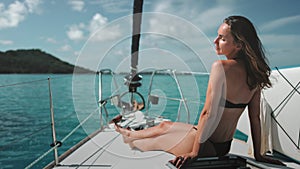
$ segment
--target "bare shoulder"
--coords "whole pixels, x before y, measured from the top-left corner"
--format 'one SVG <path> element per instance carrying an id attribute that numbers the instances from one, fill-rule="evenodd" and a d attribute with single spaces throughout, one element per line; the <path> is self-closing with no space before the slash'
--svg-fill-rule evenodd
<path id="1" fill-rule="evenodd" d="M 212 64 L 210 76 L 211 82 L 215 82 L 218 83 L 224 80 L 225 80 L 225 73 L 223 60 L 219 60 L 217 61 L 216 61 Z"/>
<path id="2" fill-rule="evenodd" d="M 230 60 L 219 60 L 215 61 L 212 65 L 212 73 L 213 71 L 217 72 L 216 71 L 220 73 L 220 70 L 223 74 L 224 73 L 236 68 L 236 61 Z"/>
<path id="3" fill-rule="evenodd" d="M 218 70 L 219 70 L 223 69 L 224 71 L 225 66 L 226 68 L 228 64 L 226 60 L 218 60 L 216 61 L 212 64 L 211 71 Z"/>
<path id="4" fill-rule="evenodd" d="M 229 59 L 231 60 L 218 60 L 214 62 L 212 66 L 215 67 L 224 67 L 222 68 L 227 69 L 235 65 L 237 65 L 237 62 L 235 60 Z"/>
<path id="5" fill-rule="evenodd" d="M 218 61 L 214 61 L 212 65 L 212 68 L 216 68 L 221 67 L 225 65 L 226 65 L 226 60 L 216 60 Z"/>

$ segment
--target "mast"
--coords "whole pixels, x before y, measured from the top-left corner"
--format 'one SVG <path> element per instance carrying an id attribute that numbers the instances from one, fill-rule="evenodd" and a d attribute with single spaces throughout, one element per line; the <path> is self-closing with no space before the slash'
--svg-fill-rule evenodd
<path id="1" fill-rule="evenodd" d="M 138 60 L 139 48 L 140 37 L 141 27 L 142 16 L 143 4 L 143 0 L 134 0 L 133 18 L 132 37 L 131 56 L 131 73 L 133 76 L 134 77 L 136 75 L 137 71 Z"/>
<path id="2" fill-rule="evenodd" d="M 137 87 L 141 87 L 141 83 L 139 82 L 142 78 L 143 77 L 138 74 L 137 75 L 137 70 L 138 60 L 139 50 L 140 34 L 141 30 L 142 14 L 143 4 L 143 0 L 134 0 L 133 12 L 133 16 L 132 35 L 131 54 L 131 59 L 130 74 L 125 77 L 125 83 L 129 88 L 129 92 L 133 93 L 137 91 Z"/>

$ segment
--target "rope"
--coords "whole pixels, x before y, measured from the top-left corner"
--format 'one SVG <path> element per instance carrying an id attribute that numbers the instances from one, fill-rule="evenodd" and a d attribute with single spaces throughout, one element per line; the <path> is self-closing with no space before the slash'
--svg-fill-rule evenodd
<path id="1" fill-rule="evenodd" d="M 95 114 L 94 113 L 98 111 L 99 109 L 98 107 L 95 111 L 94 109 L 94 112 L 90 113 L 90 115 L 88 116 L 81 122 L 67 135 L 61 140 L 62 143 L 67 139 L 80 127 L 91 117 L 93 117 L 91 116 Z"/>
<path id="2" fill-rule="evenodd" d="M 96 112 L 100 109 L 98 107 L 96 110 L 89 114 L 91 115 L 88 116 L 80 123 L 67 135 L 61 140 L 61 144 L 62 143 L 66 140 L 82 125 Z M 47 155 L 50 153 L 56 148 L 60 146 L 60 144 L 55 144 L 55 146 L 51 148 L 38 158 L 28 165 L 25 169 L 29 169 L 30 168 L 40 161 L 41 160 Z"/>
<path id="3" fill-rule="evenodd" d="M 49 79 L 39 79 L 41 80 L 37 80 L 24 82 L 17 83 L 4 85 L 0 85 L 0 88 L 7 87 L 15 86 L 20 85 L 28 84 L 42 81 L 46 81 Z"/>
<path id="4" fill-rule="evenodd" d="M 286 100 L 290 99 L 291 97 L 295 92 L 295 90 L 291 90 L 293 91 L 290 91 L 288 95 L 282 100 L 274 110 L 273 112 L 277 111 L 278 107 L 279 109 L 283 103 L 288 102 Z M 299 87 L 300 83 L 300 81 L 299 81 L 296 86 L 297 87 Z M 277 116 L 279 115 L 278 113 Z"/>
<path id="5" fill-rule="evenodd" d="M 299 144 L 300 134 L 299 132 L 298 145 L 297 144 L 287 132 L 284 128 L 277 120 L 275 114 L 274 116 L 275 110 L 276 112 L 278 108 L 284 103 L 285 103 L 288 98 L 292 98 L 291 97 L 296 91 L 299 95 L 300 94 L 297 88 L 299 87 L 300 83 L 300 81 L 298 82 L 296 86 L 293 86 L 285 76 L 281 73 L 277 67 L 275 67 L 279 73 L 287 82 L 293 89 L 279 104 L 271 113 L 271 116 L 273 119 L 282 130 L 289 139 L 294 145 L 297 149 L 300 149 Z"/>
<path id="6" fill-rule="evenodd" d="M 120 134 L 118 134 L 110 140 L 96 151 L 92 154 L 86 159 L 77 166 L 77 168 L 81 166 L 85 166 L 83 164 L 95 155 L 100 151 L 103 150 L 94 161 L 95 162 L 99 157 L 100 156 L 104 153 L 106 147 L 109 147 L 113 142 Z"/>
<path id="7" fill-rule="evenodd" d="M 0 151 L 4 150 L 14 145 L 15 144 L 25 140 L 25 139 L 29 139 L 31 138 L 35 135 L 49 128 L 49 124 L 46 125 L 22 137 L 15 140 L 14 140 L 8 144 L 0 146 Z M 8 87 L 25 85 L 30 84 L 48 81 L 49 78 L 42 78 L 42 79 L 27 81 L 20 82 L 16 83 L 0 85 L 0 88 L 4 88 Z M 26 169 L 29 168 L 33 167 L 35 165 L 41 160 L 55 149 L 60 146 L 60 144 L 56 144 L 47 151 L 36 159 L 26 167 Z M 100 108 L 98 108 L 93 112 L 84 120 L 67 135 L 65 136 L 61 142 L 63 142 L 67 139 L 82 125 Z M 51 79 L 58 79 L 70 77 L 70 75 L 67 75 L 63 76 L 51 77 Z M 63 118 L 65 119 L 73 115 L 71 114 Z"/>
<path id="8" fill-rule="evenodd" d="M 10 147 L 16 143 L 18 143 L 24 140 L 24 139 L 28 139 L 44 130 L 48 128 L 49 126 L 48 124 L 34 131 L 29 134 L 17 139 L 13 141 L 8 144 L 0 146 L 0 151 L 4 150 Z M 21 85 L 30 84 L 43 81 L 48 81 L 48 79 L 38 79 L 40 80 L 26 81 L 18 83 L 9 84 L 5 85 L 0 85 L 0 89 L 1 88 L 16 86 Z M 55 77 L 56 79 L 61 78 L 65 78 L 66 76 L 62 77 Z M 71 115 L 68 115 L 65 119 L 71 116 L 73 114 L 69 114 Z"/>
<path id="9" fill-rule="evenodd" d="M 48 78 L 44 79 L 40 79 L 31 81 L 27 81 L 16 83 L 8 84 L 4 85 L 0 85 L 0 88 L 8 87 L 21 85 L 34 83 L 44 81 L 48 81 Z M 70 77 L 67 75 L 60 77 L 51 77 L 51 79 L 56 79 Z"/>
<path id="10" fill-rule="evenodd" d="M 46 125 L 34 131 L 29 134 L 17 139 L 13 141 L 8 144 L 0 146 L 0 151 L 4 150 L 10 147 L 16 143 L 18 143 L 26 139 L 30 139 L 33 136 L 41 132 L 46 129 L 49 129 L 49 124 L 46 124 Z M 67 116 L 62 119 L 59 120 L 63 121 L 65 119 L 67 119 L 74 114 L 71 114 Z M 61 123 L 60 121 L 59 124 Z"/>
<path id="11" fill-rule="evenodd" d="M 278 67 L 275 67 L 279 73 L 288 83 L 294 90 L 295 91 L 299 94 L 300 94 L 300 93 L 296 87 L 298 86 L 298 85 L 300 82 L 300 80 L 298 83 L 295 88 L 295 86 L 293 86 L 287 78 L 279 71 Z"/>
<path id="12" fill-rule="evenodd" d="M 298 150 L 299 148 L 300 150 L 299 145 L 297 145 L 297 144 L 287 132 L 283 127 L 277 120 L 273 115 L 274 112 L 272 111 L 271 115 L 273 119 L 283 131 L 289 139 L 294 145 Z"/>
<path id="13" fill-rule="evenodd" d="M 58 144 L 54 146 L 47 151 L 42 155 L 35 160 L 26 167 L 24 168 L 27 169 L 28 169 L 35 165 L 37 163 L 47 155 L 53 151 L 53 150 L 59 146 L 61 145 Z"/>
<path id="14" fill-rule="evenodd" d="M 279 73 L 285 80 L 293 89 L 279 104 L 273 111 L 272 113 L 274 116 L 274 112 L 277 111 L 278 108 L 284 103 L 285 103 L 288 98 L 291 98 L 291 94 L 292 96 L 296 91 L 299 95 L 300 94 L 297 88 L 298 88 L 300 84 L 300 80 L 296 85 L 297 86 L 293 86 L 286 77 L 282 74 L 278 68 L 279 67 L 275 67 Z M 274 117 L 276 117 L 275 115 Z M 278 117 L 278 114 L 277 115 Z"/>

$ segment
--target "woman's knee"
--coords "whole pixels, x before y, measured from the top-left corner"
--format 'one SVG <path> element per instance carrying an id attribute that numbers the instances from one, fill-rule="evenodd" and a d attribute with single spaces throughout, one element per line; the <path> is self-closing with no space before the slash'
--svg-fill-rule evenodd
<path id="1" fill-rule="evenodd" d="M 145 139 L 135 140 L 131 142 L 130 147 L 132 148 L 136 148 L 142 151 L 148 151 L 157 150 L 157 142 L 154 142 L 156 141 L 152 138 L 147 138 Z"/>
<path id="2" fill-rule="evenodd" d="M 171 125 L 172 127 L 173 122 L 168 121 L 165 121 L 161 122 L 158 126 L 160 129 L 165 130 L 170 128 Z"/>

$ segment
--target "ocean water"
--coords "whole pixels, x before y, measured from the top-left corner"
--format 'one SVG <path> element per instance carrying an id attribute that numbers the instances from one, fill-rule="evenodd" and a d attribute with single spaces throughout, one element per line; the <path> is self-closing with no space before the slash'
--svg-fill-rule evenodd
<path id="1" fill-rule="evenodd" d="M 60 155 L 81 140 L 100 127 L 99 110 L 97 106 L 98 96 L 98 77 L 94 75 L 26 75 L 10 74 L 12 75 L 0 75 L 0 169 L 13 169 L 24 168 L 46 152 L 51 148 L 52 138 L 50 115 L 49 82 L 50 77 L 50 86 L 51 90 L 57 140 L 64 140 L 62 145 L 58 150 Z M 183 89 L 182 92 L 178 90 L 175 80 L 168 75 L 159 75 L 154 78 L 152 86 L 152 94 L 167 97 L 176 98 L 184 95 L 188 100 L 188 109 L 193 114 L 187 115 L 185 107 L 177 101 L 172 100 L 160 99 L 161 105 L 153 105 L 147 109 L 147 113 L 152 116 L 163 116 L 172 120 L 187 122 L 189 117 L 189 122 L 193 123 L 197 122 L 198 112 L 202 109 L 205 98 L 205 94 L 207 86 L 208 76 L 206 75 L 197 76 L 185 75 L 179 75 L 177 79 Z M 123 80 L 123 75 L 116 78 L 117 86 L 110 76 L 104 75 L 102 83 L 104 89 L 102 93 L 102 99 L 110 96 L 111 92 L 116 89 L 121 93 L 128 90 Z M 142 85 L 138 90 L 143 96 L 147 95 L 149 89 L 150 75 L 143 75 Z M 52 152 L 31 168 L 41 168 L 54 160 Z M 117 116 L 119 109 L 113 105 L 107 103 L 107 108 L 109 112 L 109 117 Z M 66 136 L 77 126 L 81 126 L 73 134 L 66 138 Z M 79 124 L 92 113 L 93 113 L 90 119 L 84 124 Z M 177 110 L 179 106 L 181 110 L 179 117 Z M 145 101 L 148 101 L 146 97 Z"/>

